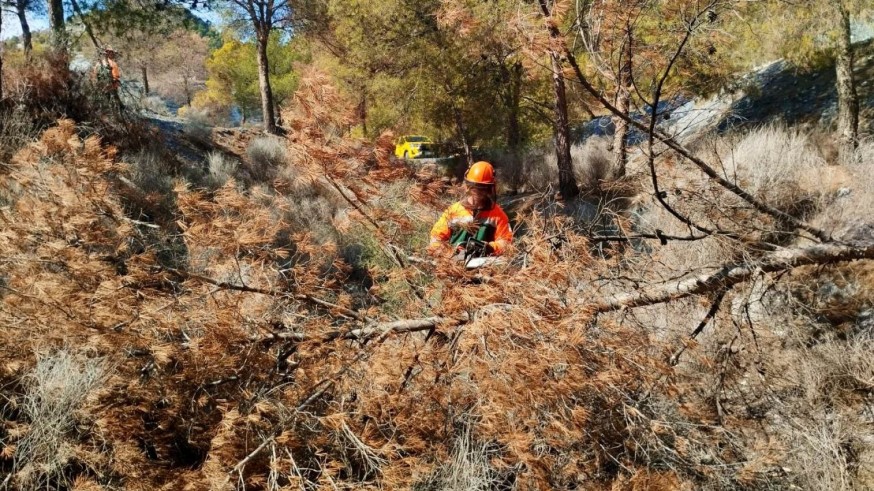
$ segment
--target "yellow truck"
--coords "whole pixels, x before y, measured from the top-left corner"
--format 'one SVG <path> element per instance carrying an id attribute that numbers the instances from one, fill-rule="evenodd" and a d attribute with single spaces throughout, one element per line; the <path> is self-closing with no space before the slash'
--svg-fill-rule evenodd
<path id="1" fill-rule="evenodd" d="M 395 157 L 406 159 L 425 158 L 431 158 L 436 157 L 436 146 L 432 140 L 426 136 L 414 135 L 407 135 L 398 139 L 395 146 Z"/>

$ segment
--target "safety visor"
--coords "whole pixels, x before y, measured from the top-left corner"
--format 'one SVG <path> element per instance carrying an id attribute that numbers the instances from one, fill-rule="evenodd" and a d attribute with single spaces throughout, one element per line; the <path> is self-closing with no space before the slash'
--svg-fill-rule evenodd
<path id="1" fill-rule="evenodd" d="M 467 191 L 463 200 L 464 206 L 473 210 L 489 210 L 493 208 L 495 203 L 494 198 L 494 192 L 493 185 L 489 184 L 476 183 L 472 183 L 473 184 Z"/>
<path id="2" fill-rule="evenodd" d="M 467 186 L 471 188 L 491 191 L 495 185 L 494 183 L 484 183 L 476 182 L 465 179 L 464 181 Z"/>

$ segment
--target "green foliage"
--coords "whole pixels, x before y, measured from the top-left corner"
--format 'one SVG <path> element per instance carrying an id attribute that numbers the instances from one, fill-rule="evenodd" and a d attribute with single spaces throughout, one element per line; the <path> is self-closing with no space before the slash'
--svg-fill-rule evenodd
<path id="1" fill-rule="evenodd" d="M 520 111 L 518 99 L 507 98 L 508 73 L 520 59 L 520 55 L 501 41 L 506 27 L 499 31 L 494 30 L 504 24 L 504 13 L 514 2 L 494 2 L 485 7 L 472 2 L 470 16 L 482 26 L 474 31 L 444 11 L 446 2 L 398 0 L 379 2 L 364 0 L 329 0 L 318 38 L 328 40 L 316 62 L 336 77 L 353 97 L 360 102 L 361 134 L 372 137 L 390 129 L 400 133 L 425 133 L 439 140 L 450 139 L 460 141 L 462 131 L 468 141 L 475 144 L 498 145 L 506 143 L 509 112 L 514 111 L 521 127 L 521 138 L 542 132 L 544 123 L 536 112 Z M 517 82 L 524 86 L 521 91 L 530 95 L 544 79 L 526 72 Z"/>
<path id="2" fill-rule="evenodd" d="M 247 117 L 258 112 L 260 108 L 260 98 L 255 40 L 241 40 L 227 33 L 222 46 L 211 54 L 206 63 L 208 75 L 205 89 L 195 95 L 192 106 L 198 108 L 207 108 L 223 111 L 235 105 Z M 276 104 L 280 105 L 294 93 L 298 82 L 298 75 L 294 70 L 294 64 L 308 59 L 308 49 L 306 43 L 300 39 L 285 40 L 280 33 L 274 32 L 270 37 L 267 51 L 270 62 L 270 79 Z"/>
<path id="3" fill-rule="evenodd" d="M 806 0 L 798 2 L 787 2 L 776 0 L 769 0 L 765 2 L 743 2 L 738 8 L 737 13 L 725 27 L 734 42 L 726 49 L 741 65 L 754 66 L 783 57 L 802 69 L 815 69 L 833 62 L 839 28 L 838 4 L 843 3 L 855 20 L 869 19 L 874 11 L 871 3 L 865 0 Z"/>

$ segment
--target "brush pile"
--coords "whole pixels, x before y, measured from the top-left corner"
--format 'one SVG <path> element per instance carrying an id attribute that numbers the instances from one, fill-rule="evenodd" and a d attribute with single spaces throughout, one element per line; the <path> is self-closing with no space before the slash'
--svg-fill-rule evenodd
<path id="1" fill-rule="evenodd" d="M 622 301 L 621 295 L 671 278 L 676 272 L 707 274 L 716 270 L 711 259 L 768 260 L 769 250 L 718 234 L 694 247 L 708 248 L 694 257 L 674 244 L 647 255 L 640 244 L 596 250 L 573 218 L 544 203 L 523 212 L 514 260 L 487 272 L 471 273 L 441 259 L 436 266 L 410 260 L 446 193 L 440 181 L 416 181 L 411 170 L 389 160 L 389 136 L 372 149 L 342 136 L 352 108 L 318 72 L 306 75 L 289 114 L 288 162 L 269 186 L 243 187 L 231 179 L 215 190 L 201 190 L 177 180 L 171 196 L 149 196 L 129 181 L 130 169 L 97 137 L 82 138 L 73 122 L 64 120 L 18 153 L 0 179 L 0 373 L 5 401 L 0 410 L 0 470 L 7 486 L 20 489 L 698 489 L 757 488 L 785 483 L 811 483 L 803 470 L 787 464 L 817 454 L 797 455 L 804 434 L 819 435 L 819 418 L 803 417 L 802 400 L 825 412 L 833 454 L 845 460 L 827 468 L 838 482 L 857 483 L 873 444 L 849 437 L 873 388 L 858 328 L 851 335 L 821 334 L 822 342 L 852 344 L 860 354 L 806 394 L 797 362 L 811 345 L 798 341 L 816 325 L 813 314 L 790 308 L 803 294 L 797 287 L 823 272 L 810 270 L 744 277 L 739 287 L 676 293 L 658 305 Z M 861 270 L 846 265 L 824 268 L 842 293 L 843 323 L 854 325 L 866 298 L 846 279 Z M 331 234 L 314 234 L 299 215 L 302 192 L 332 204 Z M 689 362 L 672 367 L 684 337 L 702 318 L 714 324 L 684 356 Z M 130 212 L 152 206 L 171 206 L 172 221 L 144 222 Z M 831 415 L 835 383 L 843 388 L 840 419 Z M 733 222 L 725 217 L 707 225 L 727 229 Z M 750 209 L 739 209 L 733 218 L 754 216 Z M 782 345 L 790 354 L 775 358 Z M 768 234 L 755 233 L 759 245 Z"/>

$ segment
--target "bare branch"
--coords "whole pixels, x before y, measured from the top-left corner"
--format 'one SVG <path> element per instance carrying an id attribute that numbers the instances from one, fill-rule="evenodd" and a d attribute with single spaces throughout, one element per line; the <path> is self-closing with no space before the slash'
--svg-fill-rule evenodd
<path id="1" fill-rule="evenodd" d="M 612 296 L 589 306 L 594 314 L 664 303 L 686 297 L 728 289 L 759 274 L 791 270 L 798 267 L 810 265 L 824 265 L 866 259 L 874 259 L 874 244 L 852 246 L 829 244 L 821 244 L 811 247 L 796 249 L 789 249 L 771 253 L 755 261 L 726 264 L 714 272 L 683 277 L 669 282 L 655 285 L 635 291 Z"/>
<path id="2" fill-rule="evenodd" d="M 660 131 L 653 130 L 653 135 L 670 148 L 694 164 L 703 172 L 721 186 L 744 200 L 760 212 L 771 216 L 806 231 L 822 241 L 827 242 L 831 240 L 829 234 L 757 199 L 748 192 L 735 184 L 725 179 L 715 170 L 672 137 Z M 580 84 L 608 110 L 613 114 L 639 130 L 649 132 L 649 128 L 644 124 L 625 114 L 608 101 L 589 81 L 581 69 L 573 53 L 565 46 L 564 55 L 574 72 Z"/>
<path id="3" fill-rule="evenodd" d="M 465 324 L 469 319 L 468 315 L 455 318 L 432 317 L 417 319 L 408 319 L 376 324 L 370 326 L 352 330 L 338 329 L 325 333 L 318 333 L 312 334 L 286 331 L 268 335 L 265 339 L 279 338 L 300 341 L 320 340 L 324 342 L 340 339 L 366 341 L 386 334 L 399 334 L 426 331 L 442 325 L 451 327 Z"/>
<path id="4" fill-rule="evenodd" d="M 689 336 L 689 340 L 694 340 L 703 330 L 710 321 L 714 318 L 720 307 L 727 292 L 727 290 L 725 289 L 718 292 L 712 303 L 710 308 L 705 316 L 695 329 Z M 669 361 L 672 366 L 676 366 L 679 362 L 679 359 L 685 351 L 689 344 L 684 342 L 682 346 L 670 357 Z"/>
<path id="5" fill-rule="evenodd" d="M 256 293 L 269 296 L 282 297 L 288 297 L 318 305 L 338 312 L 344 316 L 360 321 L 370 321 L 370 319 L 358 312 L 325 300 L 306 294 L 298 294 L 287 291 L 253 287 L 225 282 L 219 281 L 211 278 L 186 271 L 172 268 L 166 268 L 165 270 L 186 280 L 193 280 L 213 285 L 222 290 L 229 290 L 252 293 Z"/>

